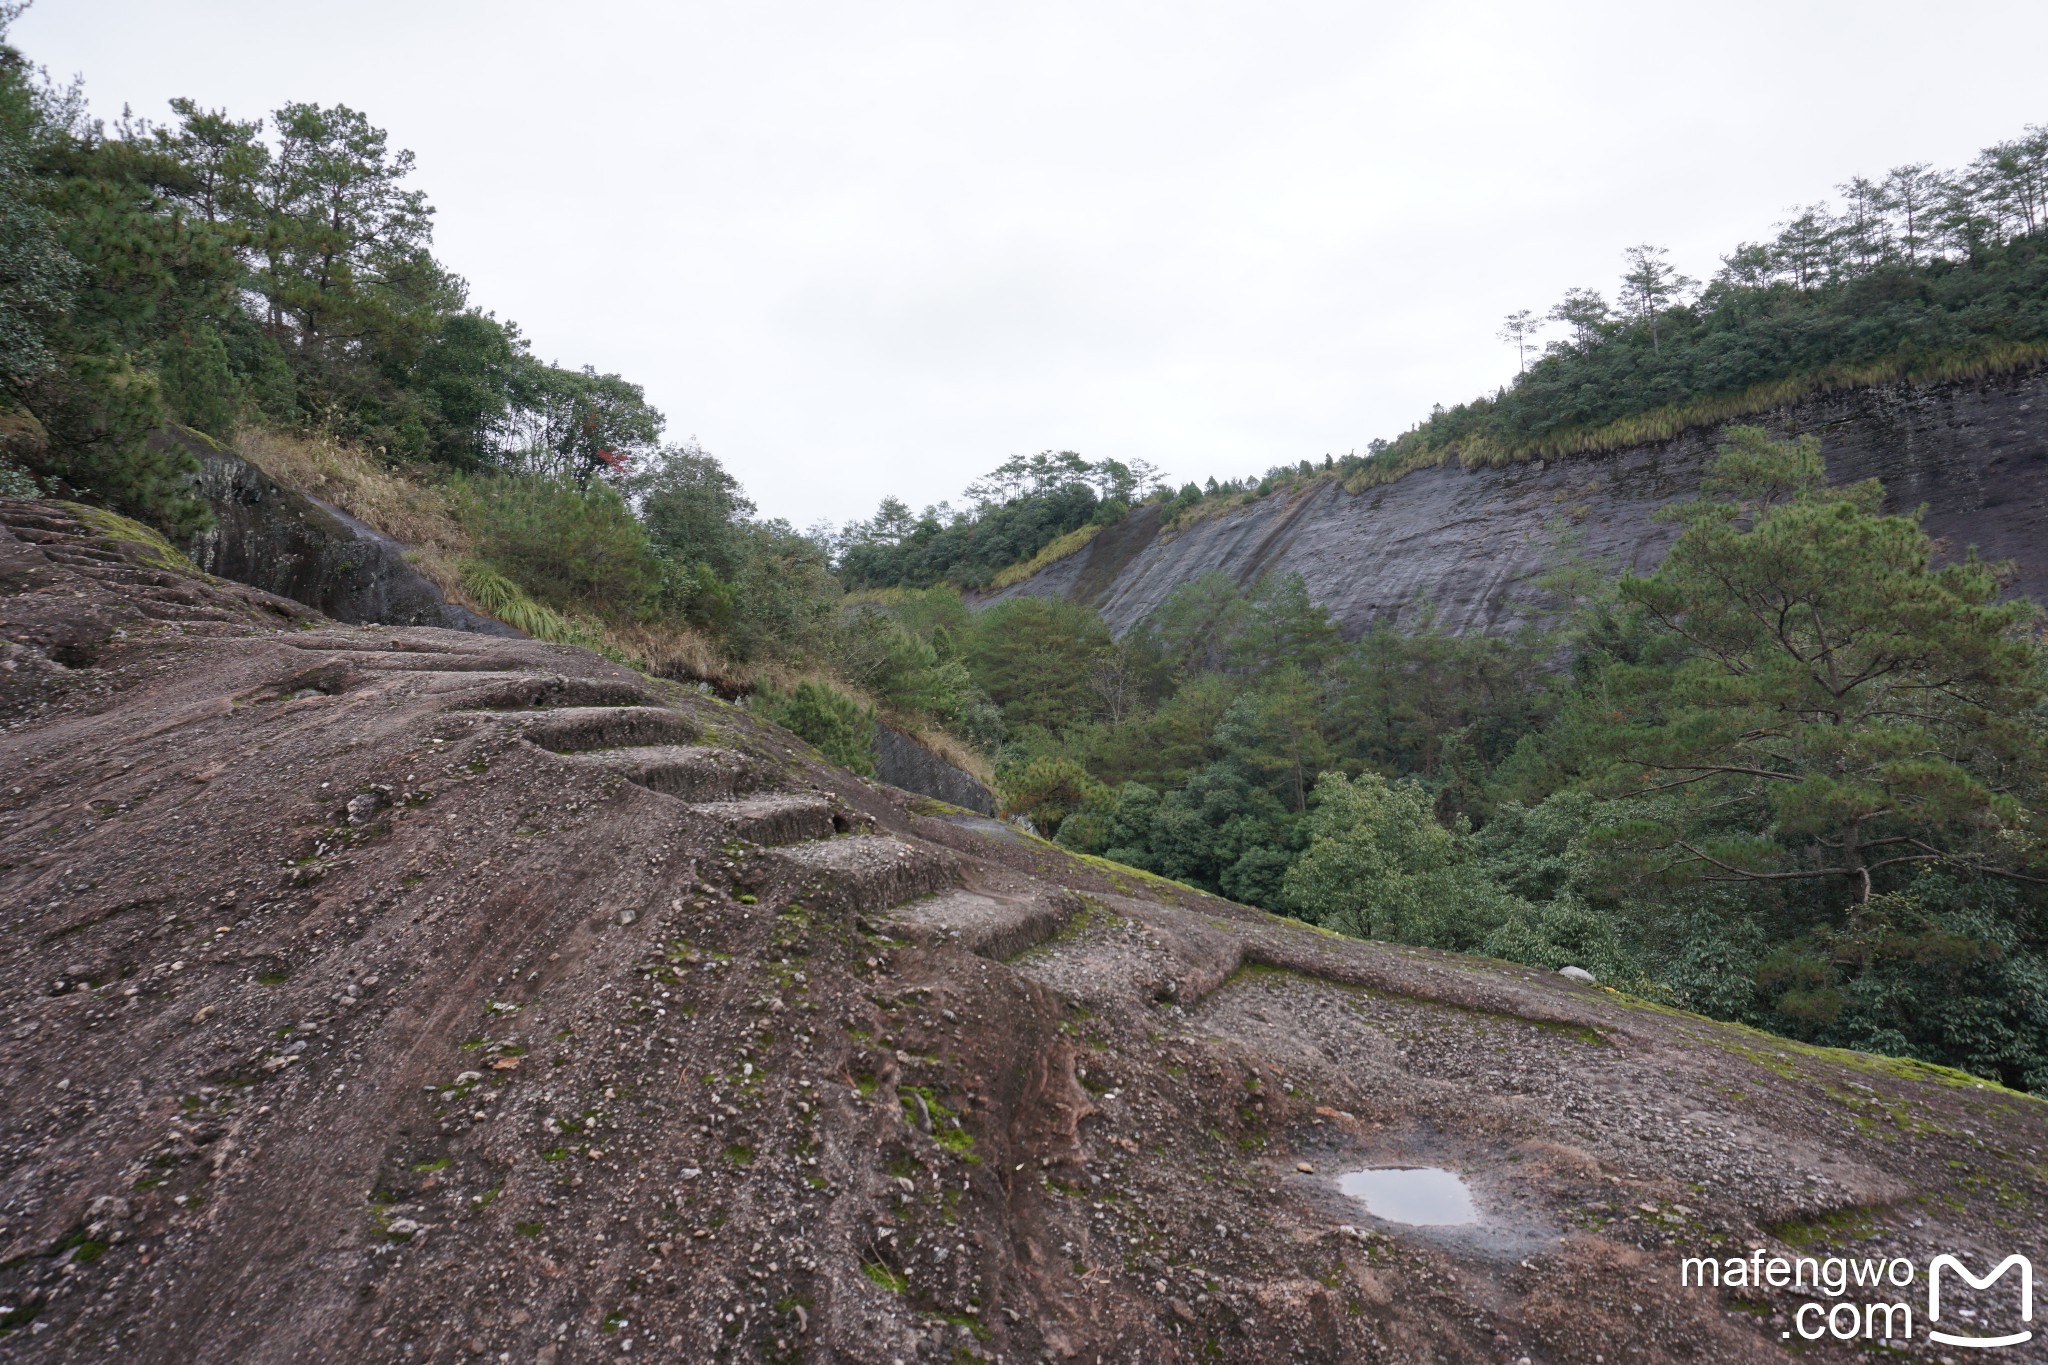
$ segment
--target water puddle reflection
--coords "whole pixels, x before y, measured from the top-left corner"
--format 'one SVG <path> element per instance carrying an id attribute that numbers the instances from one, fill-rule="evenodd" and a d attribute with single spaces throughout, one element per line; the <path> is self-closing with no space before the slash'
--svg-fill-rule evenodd
<path id="1" fill-rule="evenodd" d="M 1372 1215 L 1386 1221 L 1414 1225 L 1459 1225 L 1479 1222 L 1479 1215 L 1464 1181 L 1452 1172 L 1438 1168 L 1363 1169 L 1341 1175 L 1338 1182 L 1342 1193 L 1360 1201 Z"/>

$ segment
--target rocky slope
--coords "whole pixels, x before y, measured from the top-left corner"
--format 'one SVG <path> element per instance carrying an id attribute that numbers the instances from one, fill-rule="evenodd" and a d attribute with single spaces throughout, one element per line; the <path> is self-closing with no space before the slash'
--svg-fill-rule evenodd
<path id="1" fill-rule="evenodd" d="M 438 630 L 334 626 L 285 601 L 151 562 L 133 537 L 48 503 L 0 503 L 0 1356 L 1 1361 L 859 1361 L 1759 1361 L 1780 1359 L 1799 1297 L 1678 1287 L 1679 1255 L 1773 1251 L 1972 1260 L 2042 1249 L 2048 1196 L 2048 1106 L 1948 1072 L 1797 1046 L 1513 966 L 1340 939 L 1054 848 L 980 816 L 861 782 L 739 710 L 563 647 Z M 1442 1229 L 1377 1221 L 1338 1189 L 1341 1171 L 1426 1163 L 1464 1175 L 1483 1221 Z M 1944 1311 L 2009 1317 L 2009 1294 L 1949 1284 Z"/>
<path id="2" fill-rule="evenodd" d="M 1505 630 L 1520 619 L 1516 607 L 1541 602 L 1533 583 L 1555 559 L 1562 532 L 1578 553 L 1616 568 L 1651 570 L 1675 538 L 1673 526 L 1653 520 L 1656 508 L 1694 494 L 1716 439 L 1712 429 L 1606 455 L 1468 471 L 1454 467 L 1425 470 L 1355 495 L 1326 480 L 1297 495 L 1279 495 L 1163 535 L 1156 509 L 1147 507 L 1096 537 L 1083 550 L 988 600 L 1019 594 L 1059 595 L 1097 607 L 1119 635 L 1150 614 L 1176 585 L 1215 569 L 1248 584 L 1263 574 L 1297 572 L 1352 638 L 1384 619 L 1411 625 L 1430 609 L 1438 625 L 1454 632 Z M 1958 556 L 1973 545 L 1986 558 L 2016 562 L 2015 592 L 2048 601 L 2048 373 L 2034 373 L 1947 385 L 1874 387 L 1824 395 L 1752 421 L 1782 433 L 1816 433 L 1835 480 L 1882 479 L 1894 509 L 1927 508 L 1926 526 Z"/>

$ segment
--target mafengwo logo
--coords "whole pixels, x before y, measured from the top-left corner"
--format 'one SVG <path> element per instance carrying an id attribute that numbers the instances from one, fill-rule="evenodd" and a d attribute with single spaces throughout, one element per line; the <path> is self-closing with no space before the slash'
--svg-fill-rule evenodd
<path id="1" fill-rule="evenodd" d="M 1792 1329 L 1780 1335 L 1808 1340 L 1912 1341 L 1917 1335 L 1913 1305 L 1903 1297 L 1888 1297 L 1915 1285 L 1919 1269 L 1907 1259 L 1781 1257 L 1753 1248 L 1750 1258 L 1685 1258 L 1681 1263 L 1681 1286 L 1719 1289 L 1761 1288 L 1806 1290 L 1835 1302 L 1806 1301 L 1794 1312 Z M 1990 1350 L 2023 1345 L 2033 1340 L 2033 1267 L 2027 1256 L 2013 1253 L 1980 1277 L 1958 1256 L 1941 1253 L 1928 1262 L 1924 1339 L 1941 1346 Z M 2002 1306 L 1983 1311 L 1955 1304 L 1955 1281 L 1986 1292 L 2009 1277 L 2014 1296 Z M 1944 1276 L 1950 1286 L 1949 1314 L 1943 1315 Z"/>
<path id="2" fill-rule="evenodd" d="M 1942 1344 L 1961 1347 L 1994 1348 L 2024 1344 L 2033 1338 L 2031 1328 L 1996 1336 L 1962 1335 L 1935 1329 L 1933 1325 L 1941 1320 L 1940 1296 L 1943 1270 L 1949 1270 L 1975 1288 L 1987 1289 L 2009 1271 L 2018 1270 L 2019 1309 L 2018 1322 L 2032 1322 L 2033 1267 L 2026 1257 L 2016 1254 L 2010 1256 L 1982 1278 L 1976 1277 L 1956 1256 L 1944 1254 L 1934 1258 L 1928 1267 L 1929 1340 Z"/>

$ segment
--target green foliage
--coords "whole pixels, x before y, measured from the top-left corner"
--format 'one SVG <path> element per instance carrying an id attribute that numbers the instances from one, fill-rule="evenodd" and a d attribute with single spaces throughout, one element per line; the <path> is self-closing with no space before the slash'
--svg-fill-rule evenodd
<path id="1" fill-rule="evenodd" d="M 585 482 L 601 470 L 624 474 L 633 459 L 651 452 L 666 422 L 661 413 L 646 402 L 642 388 L 617 375 L 601 374 L 588 365 L 579 370 L 540 364 L 527 358 L 510 368 L 507 390 L 509 413 L 504 426 L 509 436 L 500 459 L 511 467 L 547 477 Z"/>
<path id="2" fill-rule="evenodd" d="M 1675 798 L 1631 825 L 1624 840 L 1672 854 L 1671 866 L 1713 879 L 1838 881 L 1855 901 L 1867 900 L 1887 871 L 1924 863 L 2015 873 L 2038 858 L 2025 800 L 2048 760 L 2038 713 L 2044 698 L 2028 602 L 1996 603 L 1997 581 L 1989 567 L 1971 561 L 1932 568 L 1934 546 L 1912 517 L 1881 517 L 1878 485 L 1824 486 L 1817 440 L 1779 445 L 1755 428 L 1737 428 L 1710 473 L 1707 497 L 1676 510 L 1686 528 L 1655 575 L 1622 581 L 1622 599 L 1642 608 L 1659 647 L 1640 663 L 1619 663 L 1605 673 L 1602 702 L 1616 718 L 1584 731 L 1601 785 L 1615 792 L 1669 792 Z"/>
<path id="3" fill-rule="evenodd" d="M 955 654 L 957 631 L 968 628 L 965 608 L 957 598 L 938 590 L 899 596 L 897 607 L 872 598 L 854 602 L 841 613 L 829 647 L 835 673 L 872 694 L 894 710 L 927 717 L 985 750 L 993 750 L 1006 733 L 1002 715 L 976 682 L 965 663 Z M 943 612 L 932 610 L 934 597 L 951 603 Z"/>
<path id="4" fill-rule="evenodd" d="M 1096 854 L 1253 905 L 1280 906 L 1280 882 L 1299 844 L 1286 806 L 1251 781 L 1237 764 L 1214 763 L 1163 794 L 1138 782 L 1127 782 L 1115 790 L 1088 789 L 1086 804 L 1060 827 L 1058 842 L 1077 851 Z"/>
<path id="5" fill-rule="evenodd" d="M 626 621 L 644 618 L 661 586 L 660 569 L 644 529 L 618 494 L 602 482 L 583 487 L 552 480 L 495 475 L 456 484 L 460 512 L 482 558 L 540 602 L 555 609 L 591 612 Z"/>
<path id="6" fill-rule="evenodd" d="M 620 662 L 626 662 L 619 652 L 605 643 L 600 633 L 587 623 L 571 618 L 533 600 L 518 584 L 487 564 L 474 559 L 464 561 L 459 570 L 462 586 L 478 607 L 494 618 L 534 638 L 592 649 Z"/>
<path id="7" fill-rule="evenodd" d="M 775 519 L 742 523 L 743 554 L 739 577 L 732 586 L 734 606 L 721 637 L 733 656 L 742 660 L 775 657 L 802 658 L 813 657 L 833 615 L 840 587 L 830 573 L 827 554 L 815 541 L 796 532 L 785 520 Z"/>
<path id="8" fill-rule="evenodd" d="M 651 546 L 663 557 L 677 563 L 706 566 L 724 582 L 737 578 L 744 553 L 738 526 L 756 510 L 733 477 L 694 441 L 691 445 L 665 448 L 634 472 L 626 485 L 647 529 Z"/>
<path id="9" fill-rule="evenodd" d="M 1431 794 L 1413 781 L 1391 783 L 1376 773 L 1364 773 L 1353 779 L 1328 771 L 1316 782 L 1316 805 L 1306 822 L 1307 848 L 1286 872 L 1282 889 L 1287 904 L 1305 919 L 1344 932 L 1370 937 L 1464 949 L 1476 947 L 1522 903 L 1499 888 L 1471 859 L 1468 835 L 1463 828 L 1447 828 L 1435 819 Z"/>
<path id="10" fill-rule="evenodd" d="M 411 152 L 391 149 L 386 133 L 350 107 L 294 102 L 280 107 L 273 117 L 277 141 L 267 156 L 250 156 L 263 219 L 252 283 L 265 300 L 273 326 L 288 327 L 310 373 L 331 383 L 350 353 L 366 343 L 403 348 L 437 326 L 442 313 L 459 303 L 459 287 L 428 254 L 432 212 L 421 192 L 404 186 L 415 165 Z"/>
<path id="11" fill-rule="evenodd" d="M 42 487 L 39 481 L 25 469 L 14 463 L 5 456 L 0 454 L 0 498 L 34 498 L 42 496 Z"/>
<path id="12" fill-rule="evenodd" d="M 50 435 L 44 453 L 29 460 L 30 471 L 47 477 L 61 495 L 105 505 L 184 540 L 210 524 L 210 513 L 194 494 L 190 481 L 197 464 L 176 442 L 154 439 L 166 418 L 154 375 L 133 369 L 125 360 L 75 355 L 63 369 L 45 377 L 33 390 L 33 409 Z"/>
<path id="13" fill-rule="evenodd" d="M 596 473 L 617 474 L 652 448 L 663 422 L 637 386 L 618 376 L 539 363 L 515 327 L 467 306 L 464 284 L 430 254 L 432 207 L 410 182 L 415 162 L 360 110 L 287 102 L 267 120 L 241 120 L 186 99 L 173 100 L 168 124 L 124 116 L 111 127 L 88 116 L 81 89 L 38 86 L 21 54 L 0 46 L 0 378 L 52 432 L 56 471 L 76 488 L 159 483 L 148 468 L 119 472 L 132 441 L 75 448 L 59 409 L 121 369 L 156 373 L 167 408 L 189 425 L 224 439 L 247 411 L 274 421 L 313 424 L 399 460 L 433 459 L 467 470 L 499 466 L 586 484 Z M 166 526 L 190 517 L 169 504 L 147 510 Z"/>
<path id="14" fill-rule="evenodd" d="M 235 313 L 223 320 L 217 330 L 248 413 L 276 424 L 289 424 L 298 418 L 297 378 L 284 349 L 247 314 Z"/>
<path id="15" fill-rule="evenodd" d="M 942 503 L 915 516 L 899 499 L 885 498 L 873 519 L 848 523 L 836 536 L 839 575 L 851 588 L 930 587 L 943 582 L 975 590 L 1016 580 L 1024 571 L 1016 569 L 1058 542 L 1070 552 L 1085 541 L 1084 530 L 1114 521 L 1155 480 L 1155 472 L 1141 461 L 1131 466 L 1112 460 L 1089 463 L 1073 452 L 1045 452 L 1029 457 L 1016 456 L 967 488 L 973 506 L 957 511 Z"/>
<path id="16" fill-rule="evenodd" d="M 874 776 L 874 747 L 877 725 L 874 713 L 829 684 L 806 679 L 787 691 L 763 684 L 755 694 L 754 709 L 765 718 L 788 729 L 819 750 L 829 761 L 863 776 Z"/>
<path id="17" fill-rule="evenodd" d="M 445 316 L 412 365 L 406 382 L 429 401 L 430 457 L 458 468 L 475 468 L 492 463 L 498 453 L 493 438 L 509 417 L 513 380 L 525 360 L 518 328 L 472 308 Z"/>
<path id="18" fill-rule="evenodd" d="M 232 437 L 240 406 L 238 388 L 231 370 L 227 350 L 218 333 L 204 324 L 195 324 L 170 336 L 162 344 L 158 369 L 164 398 L 170 411 L 185 425 L 224 440 Z"/>
<path id="19" fill-rule="evenodd" d="M 1002 710 L 1004 723 L 1013 730 L 1032 725 L 1049 725 L 1095 709 L 1092 671 L 1111 643 L 1107 629 L 1094 612 L 1057 598 L 1021 597 L 997 603 L 979 614 L 964 654 L 974 680 Z"/>
<path id="20" fill-rule="evenodd" d="M 57 363 L 49 338 L 70 305 L 78 265 L 61 246 L 55 216 L 40 201 L 42 185 L 33 165 L 34 146 L 41 122 L 23 57 L 5 42 L 7 26 L 16 10 L 0 8 L 0 392 L 14 394 L 49 371 Z"/>
<path id="21" fill-rule="evenodd" d="M 1030 759 L 1014 772 L 998 772 L 998 788 L 1005 813 L 1026 818 L 1035 830 L 1048 837 L 1057 836 L 1066 817 L 1088 805 L 1102 801 L 1103 787 L 1075 760 L 1051 756 L 1040 756 Z"/>

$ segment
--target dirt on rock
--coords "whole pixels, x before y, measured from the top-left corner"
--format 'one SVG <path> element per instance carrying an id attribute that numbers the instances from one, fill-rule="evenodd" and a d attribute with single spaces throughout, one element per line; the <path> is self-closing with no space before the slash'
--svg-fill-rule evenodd
<path id="1" fill-rule="evenodd" d="M 2043 1258 L 2048 1106 L 1954 1072 L 1788 1043 L 1508 964 L 1343 939 L 1048 845 L 1003 824 L 851 776 L 744 710 L 564 647 L 436 630 L 333 626 L 288 603 L 169 566 L 125 530 L 56 504 L 0 503 L 0 1360 L 325 1361 L 1700 1361 L 1862 1357 L 1858 1346 L 1788 1337 L 1806 1293 L 1680 1286 L 1682 1257 L 1963 1258 L 1980 1270 L 2015 1252 Z M 1481 1220 L 1443 1228 L 1381 1222 L 1338 1187 L 1346 1170 L 1427 1165 L 1463 1176 Z M 2009 1317 L 2012 1287 L 1949 1283 L 1945 1323 Z M 1907 1358 L 1928 1358 L 1924 1282 L 1889 1292 L 1917 1314 Z"/>

